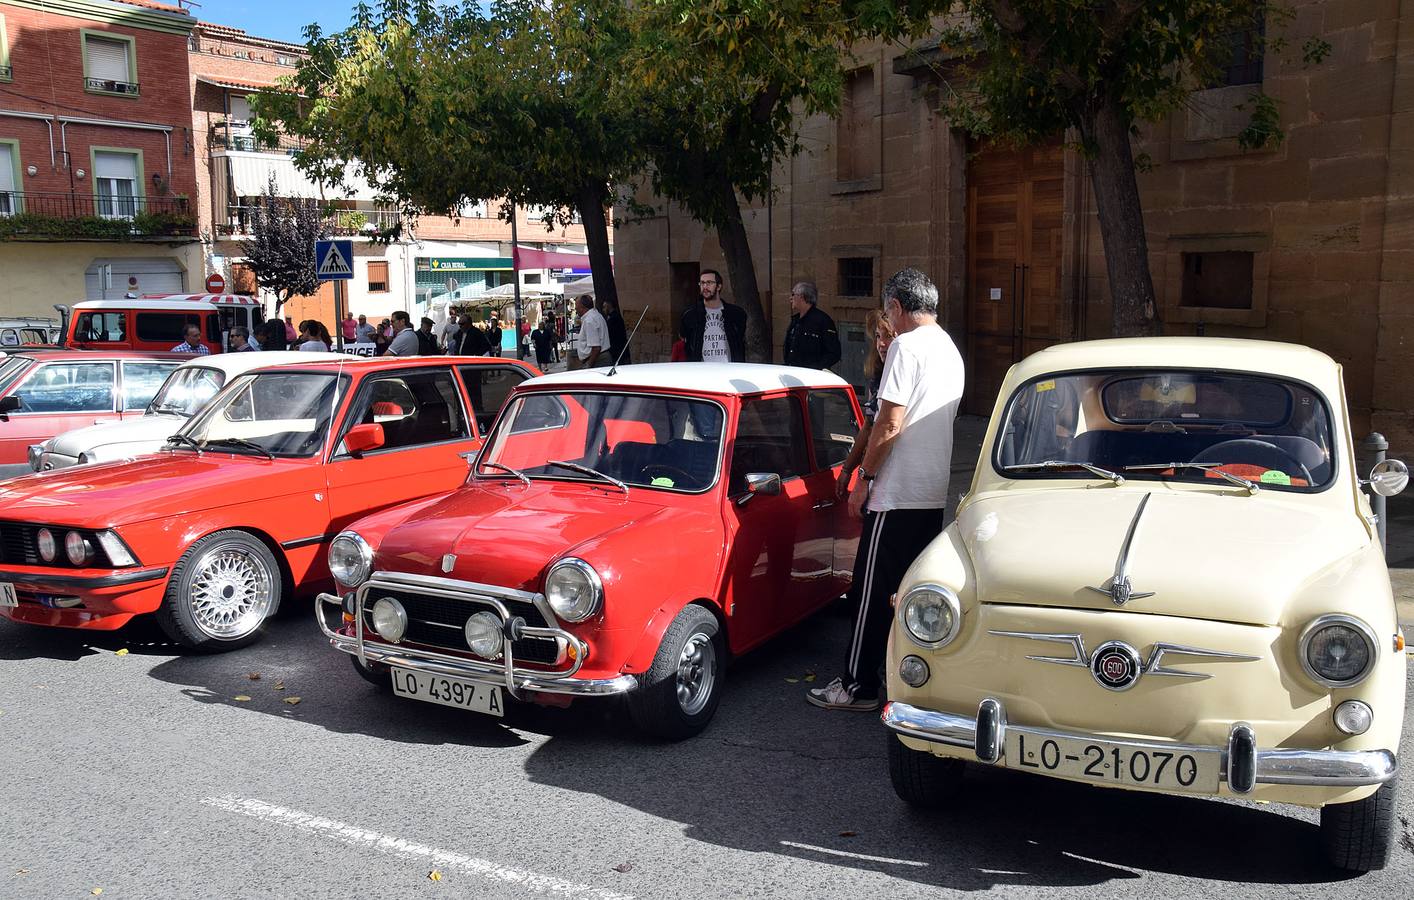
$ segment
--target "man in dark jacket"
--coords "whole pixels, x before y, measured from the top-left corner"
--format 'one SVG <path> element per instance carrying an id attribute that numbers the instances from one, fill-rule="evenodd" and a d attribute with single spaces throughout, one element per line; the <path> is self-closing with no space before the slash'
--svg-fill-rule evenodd
<path id="1" fill-rule="evenodd" d="M 620 364 L 626 365 L 631 363 L 631 355 L 625 351 L 628 340 L 628 336 L 624 319 L 613 299 L 607 297 L 600 302 L 601 311 L 607 326 L 609 343 L 608 356 L 612 364 L 616 361 Z"/>
<path id="2" fill-rule="evenodd" d="M 726 303 L 721 298 L 722 279 L 720 273 L 712 269 L 706 269 L 701 272 L 699 286 L 702 302 L 689 306 L 681 318 L 681 333 L 685 342 L 688 361 L 726 362 L 745 362 L 746 313 L 741 307 Z"/>
<path id="3" fill-rule="evenodd" d="M 814 282 L 799 282 L 791 289 L 790 302 L 792 315 L 783 346 L 783 361 L 785 365 L 825 369 L 837 363 L 841 357 L 841 348 L 835 323 L 829 315 L 818 308 L 818 292 Z"/>
<path id="4" fill-rule="evenodd" d="M 471 314 L 463 314 L 459 320 L 459 331 L 454 334 L 449 341 L 448 355 L 471 356 L 482 356 L 489 355 L 490 346 L 486 334 L 474 324 Z"/>

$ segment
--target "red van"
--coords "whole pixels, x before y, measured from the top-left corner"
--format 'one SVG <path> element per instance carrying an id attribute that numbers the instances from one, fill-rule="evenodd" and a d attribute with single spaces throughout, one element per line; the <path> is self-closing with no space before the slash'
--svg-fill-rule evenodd
<path id="1" fill-rule="evenodd" d="M 73 305 L 66 332 L 66 345 L 75 349 L 169 351 L 183 342 L 187 324 L 199 325 L 205 343 L 212 352 L 224 352 L 228 331 L 238 324 L 252 332 L 262 313 L 260 302 L 253 297 L 227 294 L 154 294 L 133 298 L 82 301 Z"/>

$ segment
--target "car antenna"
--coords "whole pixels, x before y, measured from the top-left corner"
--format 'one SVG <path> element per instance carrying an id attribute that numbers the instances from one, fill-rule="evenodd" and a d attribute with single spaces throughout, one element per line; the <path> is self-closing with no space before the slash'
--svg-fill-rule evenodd
<path id="1" fill-rule="evenodd" d="M 615 373 L 619 364 L 623 357 L 627 352 L 636 333 L 647 312 L 648 307 L 646 304 L 633 330 L 627 338 L 623 347 L 606 377 L 612 377 Z"/>

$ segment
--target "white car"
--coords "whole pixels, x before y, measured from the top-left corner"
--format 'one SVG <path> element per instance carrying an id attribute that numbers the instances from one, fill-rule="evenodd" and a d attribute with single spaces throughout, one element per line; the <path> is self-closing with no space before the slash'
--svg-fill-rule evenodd
<path id="1" fill-rule="evenodd" d="M 33 471 L 40 472 L 86 464 L 119 460 L 155 452 L 194 415 L 234 376 L 254 369 L 293 363 L 309 363 L 317 360 L 345 358 L 342 354 L 292 351 L 215 354 L 197 357 L 175 368 L 156 393 L 143 416 L 123 421 L 101 424 L 70 430 L 29 448 L 28 461 Z"/>

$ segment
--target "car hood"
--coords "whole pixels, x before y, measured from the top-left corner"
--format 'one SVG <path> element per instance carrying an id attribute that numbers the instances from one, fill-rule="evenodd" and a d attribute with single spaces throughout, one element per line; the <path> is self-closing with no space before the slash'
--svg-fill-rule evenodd
<path id="1" fill-rule="evenodd" d="M 142 416 L 121 421 L 84 427 L 65 432 L 51 439 L 46 448 L 52 452 L 75 458 L 81 453 L 97 448 L 120 444 L 151 444 L 151 449 L 135 450 L 134 454 L 158 450 L 168 437 L 177 432 L 188 421 L 187 417 L 167 414 L 147 414 Z"/>
<path id="2" fill-rule="evenodd" d="M 533 591 L 541 590 L 541 575 L 551 562 L 622 529 L 648 527 L 656 520 L 670 518 L 663 504 L 652 500 L 653 491 L 638 489 L 626 497 L 617 490 L 576 484 L 537 482 L 528 487 L 512 482 L 489 485 L 469 485 L 431 506 L 420 507 L 416 516 L 390 529 L 377 547 L 373 569 L 451 578 L 483 584 Z M 587 559 L 608 579 L 601 543 L 597 558 Z M 450 572 L 443 571 L 443 555 L 454 554 L 457 558 Z"/>
<path id="3" fill-rule="evenodd" d="M 1309 496 L 1264 492 L 1250 497 L 1243 491 L 1117 490 L 1108 488 L 1016 491 L 980 497 L 961 512 L 958 529 L 972 562 L 978 597 L 982 602 L 1108 610 L 1120 608 L 1110 590 L 1118 559 L 1141 501 L 1148 498 L 1129 547 L 1126 568 L 1131 592 L 1153 595 L 1130 597 L 1123 605 L 1124 611 L 1259 624 L 1278 624 L 1290 601 L 1333 567 L 1352 564 L 1370 541 L 1352 511 L 1348 516 L 1332 515 L 1330 506 Z"/>
<path id="4" fill-rule="evenodd" d="M 202 453 L 180 451 L 126 460 L 31 474 L 0 482 L 0 519 L 96 528 L 115 527 L 130 523 L 187 514 L 200 510 L 265 498 L 278 498 L 294 488 L 276 474 L 305 468 L 285 461 L 271 461 L 262 457 L 212 452 Z"/>

